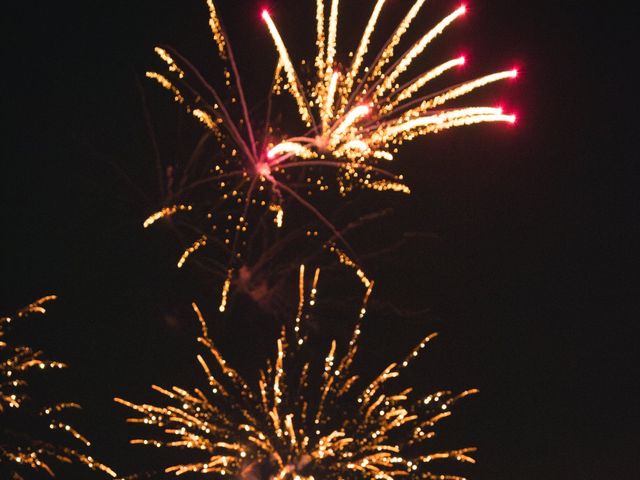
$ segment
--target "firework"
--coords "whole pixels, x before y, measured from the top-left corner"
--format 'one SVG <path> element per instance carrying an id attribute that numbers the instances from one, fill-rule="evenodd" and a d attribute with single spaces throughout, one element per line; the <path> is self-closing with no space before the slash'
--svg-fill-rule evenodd
<path id="1" fill-rule="evenodd" d="M 217 54 L 224 64 L 217 89 L 184 57 L 169 48 L 157 47 L 156 52 L 168 70 L 165 74 L 149 71 L 146 76 L 162 85 L 207 132 L 186 162 L 160 168 L 163 205 L 144 222 L 146 228 L 160 220 L 174 217 L 185 227 L 184 252 L 175 259 L 179 269 L 197 257 L 208 257 L 202 261 L 215 271 L 221 286 L 219 309 L 225 311 L 230 295 L 259 261 L 248 258 L 247 251 L 262 238 L 265 245 L 292 236 L 288 233 L 279 236 L 277 232 L 293 222 L 295 230 L 302 227 L 313 235 L 303 236 L 291 251 L 305 250 L 305 242 L 333 252 L 342 265 L 352 266 L 365 285 L 367 281 L 358 252 L 348 242 L 334 218 L 343 197 L 357 188 L 371 191 L 409 194 L 410 190 L 402 175 L 391 173 L 392 161 L 400 146 L 416 137 L 456 127 L 488 122 L 515 122 L 515 115 L 505 113 L 498 107 L 479 105 L 447 108 L 453 101 L 480 88 L 518 75 L 514 69 L 483 76 L 436 92 L 427 90 L 432 83 L 466 62 L 462 56 L 429 67 L 421 60 L 428 46 L 467 11 L 460 6 L 426 32 L 403 53 L 399 53 L 404 38 L 423 9 L 426 0 L 416 0 L 392 34 L 372 59 L 372 41 L 386 1 L 376 0 L 357 48 L 347 64 L 341 64 L 338 46 L 339 0 L 316 1 L 317 56 L 301 62 L 304 67 L 311 65 L 314 72 L 312 79 L 302 79 L 268 10 L 261 13 L 280 55 L 263 122 L 252 118 L 231 44 L 213 0 L 207 0 L 210 26 Z M 298 136 L 288 135 L 270 122 L 276 107 L 273 96 L 286 91 L 293 95 L 298 115 L 307 130 Z"/>
<path id="2" fill-rule="evenodd" d="M 280 57 L 280 63 L 287 76 L 282 80 L 284 87 L 295 99 L 300 118 L 309 131 L 302 136 L 285 139 L 269 149 L 270 167 L 286 168 L 291 157 L 296 164 L 314 161 L 343 170 L 343 179 L 356 181 L 361 185 L 378 190 L 385 189 L 403 192 L 406 187 L 402 182 L 383 180 L 372 181 L 370 176 L 361 174 L 381 160 L 390 161 L 402 143 L 420 136 L 460 126 L 488 122 L 515 122 L 515 115 L 504 113 L 501 107 L 479 106 L 445 108 L 447 103 L 491 83 L 518 76 L 514 69 L 487 75 L 434 93 L 424 89 L 436 78 L 465 63 L 465 57 L 454 58 L 426 70 L 420 65 L 418 75 L 411 79 L 403 79 L 431 43 L 451 24 L 466 13 L 466 6 L 459 7 L 425 33 L 402 54 L 397 55 L 396 50 L 427 0 L 416 0 L 394 32 L 367 67 L 365 61 L 385 0 L 377 0 L 355 53 L 350 54 L 351 64 L 341 65 L 337 59 L 339 0 L 331 0 L 329 19 L 325 19 L 325 0 L 316 0 L 317 55 L 315 59 L 315 78 L 305 83 L 297 72 L 276 26 L 267 10 L 262 13 Z"/>
<path id="3" fill-rule="evenodd" d="M 179 268 L 205 251 L 217 253 L 204 261 L 222 277 L 222 292 L 219 307 L 222 312 L 226 309 L 229 292 L 234 286 L 242 283 L 242 269 L 253 269 L 253 264 L 245 255 L 253 240 L 263 238 L 273 240 L 288 223 L 295 222 L 294 229 L 311 233 L 301 237 L 296 249 L 300 250 L 305 242 L 313 239 L 314 247 L 336 252 L 335 258 L 352 258 L 351 263 L 357 263 L 357 255 L 327 213 L 327 190 L 346 192 L 351 179 L 362 178 L 373 191 L 410 193 L 402 178 L 380 167 L 353 162 L 330 164 L 315 158 L 316 154 L 294 139 L 287 142 L 276 140 L 283 137 L 271 123 L 273 90 L 278 88 L 281 64 L 275 69 L 274 86 L 268 97 L 268 106 L 264 121 L 257 124 L 251 115 L 230 40 L 213 1 L 208 0 L 209 21 L 216 52 L 224 64 L 219 81 L 223 86 L 217 89 L 184 57 L 167 47 L 157 47 L 156 52 L 167 68 L 167 73 L 148 72 L 147 77 L 158 83 L 203 126 L 206 132 L 191 156 L 180 165 L 159 165 L 159 183 L 163 199 L 162 206 L 144 221 L 145 229 L 164 219 L 174 218 L 186 228 L 184 253 L 175 260 Z M 323 208 L 319 208 L 314 200 L 319 194 L 324 196 Z M 279 237 L 289 238 L 297 234 L 285 233 Z M 295 89 L 296 82 L 289 82 L 290 87 Z M 357 212 L 356 218 L 364 212 Z"/>
<path id="4" fill-rule="evenodd" d="M 227 361 L 211 339 L 205 320 L 195 303 L 193 307 L 201 323 L 202 335 L 198 340 L 211 356 L 214 366 L 198 355 L 198 361 L 209 381 L 206 389 L 193 389 L 152 387 L 165 398 L 161 405 L 132 403 L 121 399 L 115 400 L 135 411 L 137 416 L 128 421 L 154 430 L 153 436 L 131 440 L 132 444 L 185 450 L 186 462 L 168 466 L 164 472 L 171 474 L 199 473 L 213 476 L 252 479 L 299 479 L 380 478 L 390 480 L 397 477 L 424 478 L 460 478 L 432 473 L 434 463 L 443 458 L 473 463 L 473 447 L 431 452 L 428 444 L 439 422 L 450 415 L 453 404 L 459 399 L 476 392 L 472 389 L 456 395 L 446 390 L 421 397 L 410 387 L 398 386 L 401 374 L 436 335 L 428 335 L 400 362 L 390 364 L 378 375 L 366 381 L 352 371 L 372 284 L 367 291 L 353 333 L 341 356 L 337 341 L 332 341 L 324 360 L 316 363 L 317 355 L 309 354 L 309 338 L 304 332 L 305 321 L 316 303 L 320 270 L 315 271 L 309 285 L 305 284 L 305 269 L 300 269 L 300 301 L 297 316 L 291 328 L 283 328 L 274 356 L 259 373 L 258 382 L 247 382 Z"/>
<path id="5" fill-rule="evenodd" d="M 64 412 L 80 408 L 76 403 L 60 403 L 38 409 L 34 407 L 34 402 L 27 393 L 27 375 L 32 371 L 58 369 L 65 368 L 65 364 L 43 358 L 43 353 L 26 346 L 14 346 L 4 341 L 9 326 L 17 320 L 23 319 L 34 313 L 45 314 L 45 303 L 55 299 L 55 296 L 47 296 L 40 299 L 19 311 L 12 317 L 0 317 L 0 421 L 2 422 L 0 444 L 0 463 L 6 462 L 9 473 L 13 479 L 32 478 L 25 472 L 42 472 L 53 477 L 55 466 L 67 463 L 80 463 L 93 470 L 102 472 L 115 478 L 116 474 L 107 466 L 96 461 L 89 455 L 80 451 L 90 446 L 90 442 L 80 433 L 70 425 L 60 419 Z M 42 436 L 37 438 L 32 435 L 32 430 L 37 425 L 42 426 Z M 69 441 L 74 442 L 78 446 L 66 447 Z M 12 428 L 13 423 L 17 425 L 17 429 Z"/>

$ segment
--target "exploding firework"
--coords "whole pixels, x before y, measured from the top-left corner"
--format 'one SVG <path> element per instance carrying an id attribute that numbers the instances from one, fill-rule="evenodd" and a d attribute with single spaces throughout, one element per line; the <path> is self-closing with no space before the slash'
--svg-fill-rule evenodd
<path id="1" fill-rule="evenodd" d="M 222 312 L 226 309 L 230 291 L 244 291 L 261 297 L 268 283 L 258 279 L 260 267 L 265 266 L 265 259 L 274 260 L 273 250 L 296 238 L 293 250 L 306 253 L 296 261 L 307 261 L 319 251 L 328 251 L 342 264 L 352 266 L 366 285 L 365 275 L 354 250 L 344 236 L 344 232 L 359 217 L 372 213 L 359 210 L 337 227 L 334 214 L 328 215 L 327 191 L 336 185 L 334 170 L 316 162 L 279 164 L 281 157 L 273 158 L 273 138 L 281 137 L 271 124 L 272 92 L 268 95 L 268 107 L 259 129 L 254 128 L 231 43 L 213 2 L 208 0 L 210 18 L 209 23 L 218 55 L 224 63 L 221 80 L 225 85 L 220 89 L 214 88 L 189 61 L 169 48 L 156 47 L 156 52 L 168 68 L 168 73 L 148 72 L 147 76 L 172 93 L 175 100 L 203 125 L 207 133 L 199 142 L 187 160 L 177 165 L 158 165 L 159 180 L 162 196 L 162 207 L 144 221 L 144 228 L 169 217 L 173 223 L 180 226 L 184 252 L 175 260 L 179 269 L 196 257 L 223 282 L 219 307 Z M 388 171 L 377 167 L 369 169 L 396 184 L 399 179 Z M 317 195 L 324 195 L 323 212 L 312 201 Z M 270 247 L 256 250 L 257 243 Z M 400 191 L 409 192 L 404 186 Z"/>
<path id="2" fill-rule="evenodd" d="M 356 180 L 358 184 L 375 189 L 403 191 L 407 187 L 398 182 L 373 181 L 368 173 L 378 161 L 390 161 L 402 143 L 420 136 L 456 127 L 486 122 L 515 122 L 515 115 L 504 113 L 501 108 L 488 106 L 446 107 L 449 102 L 488 84 L 517 76 L 517 69 L 494 73 L 435 92 L 427 93 L 424 88 L 440 76 L 465 63 L 463 56 L 448 60 L 427 70 L 418 67 L 420 73 L 412 79 L 403 79 L 430 44 L 451 24 L 466 13 L 466 6 L 459 7 L 423 35 L 401 55 L 396 55 L 396 51 L 427 0 L 416 0 L 396 29 L 369 65 L 366 60 L 385 0 L 377 0 L 355 53 L 350 53 L 351 63 L 343 66 L 338 62 L 338 34 L 339 0 L 332 0 L 327 20 L 325 13 L 325 0 L 316 0 L 317 55 L 314 62 L 316 79 L 304 82 L 296 70 L 280 34 L 268 11 L 264 9 L 262 16 L 267 25 L 279 54 L 283 88 L 294 97 L 302 123 L 310 130 L 305 135 L 286 139 L 270 147 L 267 155 L 272 169 L 276 166 L 284 168 L 293 160 L 294 165 L 316 162 L 339 169 L 343 172 L 343 180 Z"/>
<path id="3" fill-rule="evenodd" d="M 115 400 L 138 413 L 129 422 L 154 428 L 152 437 L 133 439 L 131 443 L 165 448 L 184 449 L 187 461 L 166 467 L 165 472 L 171 474 L 200 473 L 214 476 L 250 479 L 300 479 L 381 478 L 389 480 L 397 477 L 453 479 L 457 477 L 432 473 L 434 462 L 447 459 L 473 463 L 473 447 L 432 452 L 428 446 L 439 422 L 449 416 L 456 401 L 477 391 L 469 390 L 456 395 L 446 390 L 420 397 L 412 387 L 397 386 L 401 374 L 436 335 L 432 334 L 422 340 L 402 361 L 388 365 L 380 374 L 368 380 L 353 371 L 363 319 L 372 284 L 367 291 L 352 335 L 341 357 L 337 342 L 333 340 L 323 361 L 313 362 L 317 355 L 309 354 L 310 337 L 304 333 L 305 322 L 317 301 L 319 270 L 315 271 L 309 286 L 305 286 L 305 270 L 300 268 L 300 299 L 298 313 L 291 328 L 284 328 L 277 342 L 275 357 L 267 362 L 256 383 L 245 381 L 239 372 L 228 363 L 209 335 L 207 325 L 197 306 L 193 307 L 201 323 L 202 335 L 198 340 L 209 352 L 216 365 L 212 368 L 201 355 L 198 360 L 208 380 L 207 389 L 193 389 L 152 387 L 166 399 L 161 405 L 132 403 L 121 399 Z"/>
<path id="4" fill-rule="evenodd" d="M 57 369 L 65 368 L 64 363 L 43 359 L 43 353 L 26 346 L 14 346 L 4 341 L 8 328 L 14 321 L 23 319 L 34 313 L 45 313 L 45 303 L 55 299 L 55 296 L 47 296 L 40 299 L 21 310 L 14 317 L 0 317 L 0 420 L 3 424 L 0 428 L 0 463 L 5 464 L 2 471 L 8 474 L 13 479 L 31 478 L 38 472 L 54 476 L 54 468 L 62 464 L 79 463 L 93 470 L 102 472 L 113 477 L 117 476 L 109 467 L 96 461 L 90 456 L 80 450 L 90 446 L 90 442 L 75 429 L 59 418 L 67 411 L 81 408 L 76 403 L 60 403 L 40 408 L 34 407 L 36 403 L 27 393 L 27 377 L 31 371 Z M 65 446 L 70 442 L 75 442 L 77 446 Z M 38 436 L 34 435 L 36 428 L 40 428 Z"/>
<path id="5" fill-rule="evenodd" d="M 257 261 L 247 258 L 246 253 L 256 238 L 268 244 L 278 238 L 277 231 L 292 222 L 297 230 L 302 224 L 309 234 L 296 245 L 295 250 L 304 250 L 303 244 L 310 241 L 334 253 L 339 262 L 354 269 L 365 285 L 368 281 L 357 252 L 336 225 L 331 207 L 355 188 L 390 192 L 411 193 L 402 176 L 388 171 L 400 145 L 417 137 L 461 126 L 487 122 L 515 122 L 515 115 L 504 113 L 501 108 L 481 105 L 447 108 L 456 99 L 497 81 L 516 77 L 516 69 L 495 73 L 427 94 L 427 87 L 451 70 L 464 64 L 465 57 L 457 57 L 427 69 L 417 62 L 429 45 L 450 25 L 465 13 L 465 7 L 459 7 L 423 35 L 401 55 L 396 53 L 426 1 L 416 0 L 374 59 L 369 59 L 369 51 L 386 0 L 377 0 L 355 53 L 347 65 L 339 63 L 338 40 L 339 0 L 331 0 L 329 11 L 325 12 L 325 0 L 316 1 L 317 55 L 312 61 L 302 60 L 302 66 L 312 65 L 315 72 L 311 80 L 301 78 L 279 32 L 268 11 L 262 13 L 279 55 L 264 121 L 257 124 L 251 115 L 231 43 L 212 0 L 207 0 L 210 26 L 217 54 L 225 64 L 220 79 L 224 90 L 213 87 L 187 59 L 169 48 L 157 47 L 156 52 L 168 68 L 168 73 L 148 72 L 147 76 L 165 88 L 209 132 L 179 171 L 172 166 L 164 169 L 166 195 L 161 208 L 146 219 L 145 228 L 166 217 L 188 217 L 184 250 L 176 262 L 179 268 L 204 251 L 220 253 L 205 260 L 221 277 L 222 289 L 219 310 L 226 311 L 230 291 L 240 286 Z M 287 135 L 272 124 L 273 96 L 285 91 L 293 96 L 300 117 L 307 131 L 298 136 Z M 413 79 L 404 80 L 415 68 L 420 71 Z M 359 210 L 345 225 L 364 213 Z M 208 151 L 212 144 L 216 152 Z"/>

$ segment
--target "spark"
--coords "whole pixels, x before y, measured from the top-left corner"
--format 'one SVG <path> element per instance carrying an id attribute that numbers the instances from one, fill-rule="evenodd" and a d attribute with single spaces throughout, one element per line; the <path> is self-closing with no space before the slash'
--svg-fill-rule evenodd
<path id="1" fill-rule="evenodd" d="M 391 182 L 374 182 L 368 185 L 370 189 L 381 191 L 386 191 L 390 190 L 403 193 L 409 195 L 411 192 L 410 188 L 406 185 L 401 183 Z"/>
<path id="2" fill-rule="evenodd" d="M 362 283 L 366 288 L 370 288 L 373 283 L 367 276 L 365 272 L 361 269 L 357 263 L 353 260 L 343 251 L 334 244 L 329 245 L 329 250 L 335 254 L 339 260 L 340 263 L 355 270 L 356 274 Z"/>
<path id="3" fill-rule="evenodd" d="M 227 277 L 224 282 L 222 291 L 221 296 L 221 301 L 219 306 L 219 310 L 221 313 L 225 312 L 228 300 L 229 291 L 230 289 L 233 272 L 234 271 L 230 269 L 228 273 Z"/>
<path id="4" fill-rule="evenodd" d="M 400 60 L 398 65 L 394 67 L 388 75 L 385 75 L 384 79 L 376 90 L 375 97 L 381 97 L 387 91 L 391 89 L 398 77 L 408 69 L 414 61 L 436 37 L 443 33 L 445 29 L 459 17 L 463 15 L 466 11 L 465 6 L 459 8 L 446 17 L 420 39 Z"/>
<path id="5" fill-rule="evenodd" d="M 178 103 L 182 104 L 185 101 L 183 96 L 179 89 L 169 80 L 165 76 L 155 72 L 147 72 L 145 77 L 156 80 L 162 87 L 174 94 L 174 100 Z"/>
<path id="6" fill-rule="evenodd" d="M 412 98 L 410 97 L 430 81 L 441 75 L 451 68 L 465 64 L 465 57 L 459 57 L 459 58 L 448 61 L 437 67 L 427 72 L 411 83 L 408 87 L 401 89 L 401 93 L 393 101 L 383 108 L 383 112 L 390 112 L 392 109 L 403 101 Z"/>
<path id="7" fill-rule="evenodd" d="M 179 78 L 184 78 L 185 73 L 176 63 L 170 54 L 164 49 L 160 47 L 156 47 L 154 50 L 163 61 L 168 65 L 170 72 L 177 73 Z"/>
<path id="8" fill-rule="evenodd" d="M 218 53 L 222 58 L 226 58 L 226 38 L 223 32 L 222 26 L 217 13 L 213 0 L 207 0 L 207 4 L 210 12 L 210 18 L 209 22 L 210 28 L 212 32 L 214 40 L 218 48 Z"/>
<path id="9" fill-rule="evenodd" d="M 305 345 L 300 318 L 312 305 L 305 300 L 315 298 L 319 274 L 316 269 L 309 291 L 305 281 L 305 268 L 300 267 L 300 307 L 293 330 L 284 326 L 276 344 L 275 355 L 260 372 L 256 382 L 249 382 L 227 362 L 210 337 L 199 309 L 193 305 L 202 327 L 199 343 L 207 349 L 213 361 L 212 366 L 200 355 L 198 361 L 208 381 L 208 388 L 152 387 L 164 397 L 161 403 L 135 403 L 119 398 L 114 400 L 136 413 L 128 421 L 142 427 L 151 436 L 132 439 L 130 443 L 188 451 L 185 462 L 167 465 L 164 472 L 179 475 L 186 473 L 205 473 L 221 477 L 247 478 L 267 471 L 270 478 L 287 480 L 320 478 L 330 480 L 353 477 L 391 480 L 397 477 L 424 478 L 461 478 L 436 474 L 432 469 L 433 462 L 450 459 L 474 464 L 474 447 L 432 451 L 427 442 L 434 437 L 436 424 L 450 416 L 454 402 L 478 392 L 472 388 L 457 395 L 449 391 L 441 391 L 425 396 L 416 393 L 414 388 L 399 385 L 402 373 L 436 335 L 428 335 L 400 362 L 392 362 L 377 375 L 369 379 L 353 370 L 367 304 L 373 285 L 368 288 L 349 343 L 343 347 L 333 339 L 322 362 L 314 362 L 315 355 Z M 319 382 L 309 380 L 315 375 L 319 376 Z"/>
<path id="10" fill-rule="evenodd" d="M 269 208 L 271 211 L 276 213 L 276 214 L 274 218 L 274 222 L 278 228 L 282 228 L 283 225 L 284 211 L 281 205 L 276 204 L 272 204 Z"/>
<path id="11" fill-rule="evenodd" d="M 165 218 L 169 217 L 180 211 L 191 211 L 193 208 L 189 205 L 174 205 L 170 207 L 166 207 L 159 211 L 151 215 L 144 221 L 143 226 L 145 229 L 152 225 L 159 220 Z"/>
<path id="12" fill-rule="evenodd" d="M 176 266 L 181 269 L 191 254 L 195 253 L 199 249 L 205 246 L 207 243 L 208 238 L 206 236 L 202 236 L 201 238 L 196 241 L 188 248 L 184 252 L 178 262 Z"/>
<path id="13" fill-rule="evenodd" d="M 287 75 L 289 89 L 298 104 L 298 109 L 302 119 L 310 127 L 311 115 L 306 100 L 303 95 L 295 70 L 283 41 L 272 20 L 267 10 L 263 10 L 262 17 L 266 22 L 280 55 L 280 59 Z"/>
<path id="14" fill-rule="evenodd" d="M 324 0 L 316 0 L 316 22 L 317 36 L 316 45 L 318 49 L 318 52 L 315 63 L 316 66 L 319 71 L 323 71 L 325 64 L 324 58 L 325 50 L 325 30 L 324 7 Z"/>
<path id="15" fill-rule="evenodd" d="M 268 151 L 267 156 L 269 159 L 273 159 L 279 156 L 286 154 L 290 154 L 297 157 L 302 158 L 314 158 L 315 154 L 309 149 L 304 146 L 294 142 L 282 142 Z"/>
<path id="16" fill-rule="evenodd" d="M 365 56 L 368 51 L 371 36 L 373 33 L 382 8 L 386 0 L 378 0 L 375 5 L 374 10 L 366 27 L 358 48 L 356 55 L 354 59 L 347 79 L 346 90 L 351 90 L 355 78 L 356 78 Z"/>
<path id="17" fill-rule="evenodd" d="M 333 109 L 337 85 L 340 76 L 340 72 L 334 72 L 331 79 L 329 86 L 325 103 L 324 114 L 322 117 L 323 127 L 326 129 L 328 126 L 330 121 L 333 116 Z"/>
<path id="18" fill-rule="evenodd" d="M 337 127 L 331 135 L 332 139 L 331 145 L 337 144 L 344 134 L 355 122 L 361 118 L 366 116 L 370 111 L 370 107 L 366 105 L 361 105 L 356 107 L 347 114 L 345 118 Z"/>

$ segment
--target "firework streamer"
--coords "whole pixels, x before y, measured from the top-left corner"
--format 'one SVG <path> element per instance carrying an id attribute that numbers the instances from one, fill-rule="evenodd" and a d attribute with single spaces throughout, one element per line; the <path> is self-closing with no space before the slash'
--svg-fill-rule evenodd
<path id="1" fill-rule="evenodd" d="M 97 461 L 84 451 L 92 444 L 82 434 L 62 419 L 65 412 L 81 408 L 77 403 L 60 403 L 38 408 L 36 400 L 29 397 L 27 379 L 31 372 L 53 370 L 65 368 L 63 363 L 45 359 L 43 352 L 34 350 L 30 346 L 12 346 L 6 339 L 8 328 L 14 323 L 25 319 L 32 314 L 45 314 L 45 303 L 55 300 L 56 296 L 47 296 L 38 300 L 9 317 L 0 317 L 0 462 L 11 479 L 25 479 L 39 473 L 54 477 L 58 467 L 64 464 L 80 464 L 90 469 L 115 478 L 116 474 L 107 466 Z M 34 430 L 37 426 L 41 428 L 36 436 Z"/>
<path id="2" fill-rule="evenodd" d="M 450 460 L 473 463 L 473 447 L 432 451 L 429 445 L 440 422 L 449 416 L 456 401 L 477 391 L 470 390 L 455 394 L 449 391 L 441 391 L 424 396 L 418 394 L 413 387 L 401 385 L 401 375 L 437 335 L 428 335 L 401 360 L 390 364 L 377 375 L 370 378 L 354 369 L 367 304 L 373 285 L 368 288 L 350 339 L 344 346 L 333 340 L 322 359 L 310 353 L 304 326 L 316 303 L 319 286 L 319 270 L 310 273 L 301 267 L 299 283 L 299 308 L 294 324 L 284 328 L 277 341 L 274 357 L 266 362 L 255 383 L 247 381 L 225 358 L 222 352 L 213 342 L 202 314 L 194 303 L 193 308 L 200 322 L 202 334 L 198 341 L 210 355 L 196 357 L 207 379 L 207 387 L 193 389 L 152 387 L 163 400 L 158 403 L 140 404 L 117 398 L 117 402 L 131 409 L 136 415 L 128 421 L 144 428 L 148 435 L 131 440 L 131 444 L 184 450 L 186 461 L 165 467 L 165 473 L 179 475 L 190 473 L 207 474 L 214 478 L 271 479 L 294 480 L 362 478 L 390 480 L 397 477 L 455 479 L 460 477 L 437 473 L 439 460 Z"/>

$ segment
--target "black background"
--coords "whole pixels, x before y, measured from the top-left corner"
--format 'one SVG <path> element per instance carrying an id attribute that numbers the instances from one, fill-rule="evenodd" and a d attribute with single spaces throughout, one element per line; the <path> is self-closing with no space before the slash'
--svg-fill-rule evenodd
<path id="1" fill-rule="evenodd" d="M 630 383 L 637 380 L 634 239 L 637 212 L 633 189 L 637 174 L 634 62 L 632 24 L 638 9 L 580 2 L 473 0 L 466 18 L 441 38 L 435 59 L 466 51 L 469 76 L 518 65 L 522 74 L 517 81 L 491 87 L 478 97 L 501 102 L 520 116 L 516 127 L 481 126 L 416 141 L 398 157 L 414 192 L 398 216 L 405 228 L 431 233 L 433 240 L 412 246 L 412 261 L 401 263 L 405 273 L 379 276 L 382 291 L 404 306 L 429 307 L 431 313 L 405 329 L 393 317 L 374 320 L 368 342 L 396 353 L 412 344 L 416 334 L 437 329 L 442 335 L 415 378 L 429 388 L 479 386 L 482 395 L 465 403 L 451 427 L 454 440 L 480 446 L 479 464 L 467 471 L 474 479 L 635 477 L 640 471 L 637 449 L 638 414 Z M 4 9 L 2 182 L 2 248 L 1 311 L 8 312 L 52 291 L 61 297 L 46 320 L 36 320 L 22 336 L 74 367 L 60 377 L 63 397 L 78 399 L 86 406 L 81 426 L 95 439 L 96 452 L 119 471 L 132 472 L 148 462 L 149 452 L 125 444 L 132 431 L 123 423 L 127 412 L 111 403 L 115 394 L 136 400 L 150 399 L 149 383 L 190 385 L 200 381 L 191 346 L 195 329 L 187 302 L 217 291 L 173 270 L 176 249 L 165 237 L 141 230 L 140 223 L 152 208 L 112 165 L 124 170 L 145 193 L 145 175 L 152 175 L 151 150 L 144 126 L 140 84 L 158 117 L 173 115 L 169 98 L 141 77 L 155 61 L 152 46 L 166 42 L 216 73 L 204 1 L 10 2 Z M 313 1 L 218 0 L 220 11 L 238 54 L 250 97 L 257 100 L 277 59 L 258 13 L 267 4 L 297 57 L 312 52 Z M 359 31 L 372 1 L 343 0 L 343 29 L 352 24 Z M 451 1 L 435 0 L 425 8 L 425 26 L 454 6 Z M 245 322 L 239 335 L 254 336 L 260 322 Z M 389 0 L 389 11 L 410 2 Z M 235 351 L 251 357 L 236 341 Z"/>

